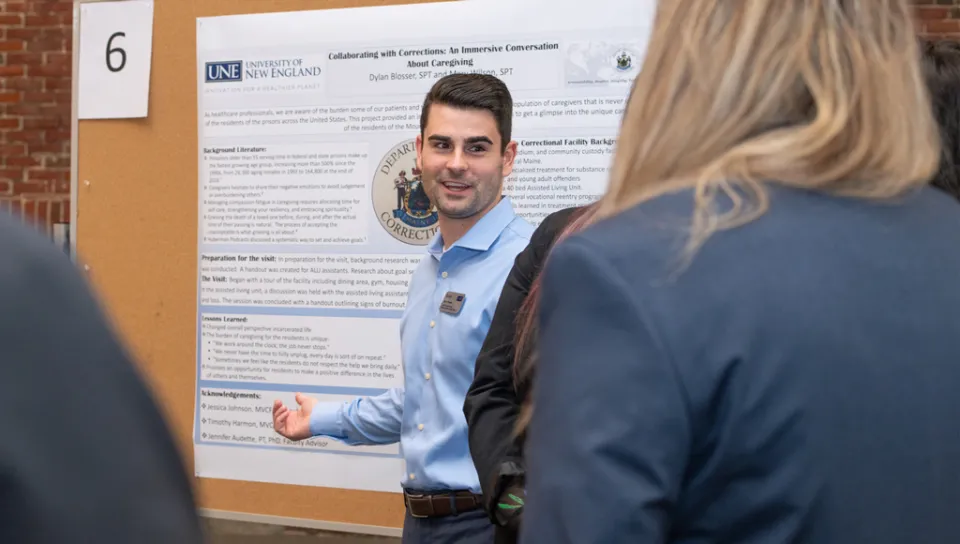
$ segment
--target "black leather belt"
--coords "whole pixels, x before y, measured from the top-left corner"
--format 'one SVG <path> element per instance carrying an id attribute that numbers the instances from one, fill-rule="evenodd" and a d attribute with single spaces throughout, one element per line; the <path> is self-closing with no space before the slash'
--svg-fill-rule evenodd
<path id="1" fill-rule="evenodd" d="M 464 491 L 429 493 L 421 493 L 404 490 L 404 500 L 408 513 L 415 518 L 425 518 L 442 517 L 475 510 L 482 506 L 482 496 L 468 491 Z"/>

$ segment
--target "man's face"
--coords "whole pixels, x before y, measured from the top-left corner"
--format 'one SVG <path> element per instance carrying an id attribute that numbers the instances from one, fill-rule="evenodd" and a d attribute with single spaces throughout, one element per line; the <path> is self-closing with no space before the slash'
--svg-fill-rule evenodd
<path id="1" fill-rule="evenodd" d="M 454 219 L 464 219 L 489 210 L 497 204 L 502 191 L 503 179 L 511 173 L 516 152 L 516 142 L 510 142 L 505 151 L 501 153 L 501 140 L 493 114 L 487 110 L 459 109 L 434 103 L 430 108 L 427 124 L 422 135 L 417 137 L 417 163 L 422 172 L 422 178 L 427 194 L 442 215 Z"/>

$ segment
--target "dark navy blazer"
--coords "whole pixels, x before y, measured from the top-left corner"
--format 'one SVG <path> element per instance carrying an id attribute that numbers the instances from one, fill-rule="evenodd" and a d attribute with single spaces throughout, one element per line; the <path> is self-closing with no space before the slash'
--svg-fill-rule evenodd
<path id="1" fill-rule="evenodd" d="M 769 211 L 751 224 L 713 235 L 685 267 L 680 257 L 691 212 L 690 194 L 661 197 L 601 223 L 557 246 L 545 265 L 538 377 L 532 389 L 536 405 L 527 445 L 528 494 L 521 542 L 559 544 L 721 543 L 960 544 L 960 204 L 929 188 L 893 204 L 870 203 L 774 188 Z"/>

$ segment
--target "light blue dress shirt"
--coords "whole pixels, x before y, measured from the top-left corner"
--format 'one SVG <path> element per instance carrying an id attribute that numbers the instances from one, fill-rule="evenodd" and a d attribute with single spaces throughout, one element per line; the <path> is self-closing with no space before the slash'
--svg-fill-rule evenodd
<path id="1" fill-rule="evenodd" d="M 310 424 L 312 434 L 328 436 L 352 445 L 384 444 L 400 442 L 407 473 L 401 482 L 404 488 L 422 491 L 466 490 L 481 493 L 479 479 L 470 454 L 463 404 L 474 375 L 475 362 L 487 333 L 503 286 L 516 257 L 528 244 L 535 227 L 515 214 L 509 198 L 505 197 L 461 238 L 445 251 L 439 233 L 430 243 L 427 254 L 414 272 L 400 326 L 402 359 L 404 368 L 404 387 L 392 389 L 376 397 L 363 397 L 344 403 L 320 403 L 314 407 Z M 464 294 L 465 299 L 459 313 L 452 315 L 438 310 L 446 292 Z"/>

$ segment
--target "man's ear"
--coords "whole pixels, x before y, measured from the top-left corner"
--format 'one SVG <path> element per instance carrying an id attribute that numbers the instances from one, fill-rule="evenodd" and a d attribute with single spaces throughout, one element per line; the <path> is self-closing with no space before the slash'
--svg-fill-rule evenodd
<path id="1" fill-rule="evenodd" d="M 423 142 L 422 135 L 418 134 L 415 141 L 416 153 L 416 165 L 418 169 L 422 171 L 422 148 Z"/>
<path id="2" fill-rule="evenodd" d="M 502 167 L 503 173 L 503 177 L 508 177 L 512 172 L 518 148 L 516 141 L 510 141 L 507 145 L 503 153 L 503 162 Z"/>

